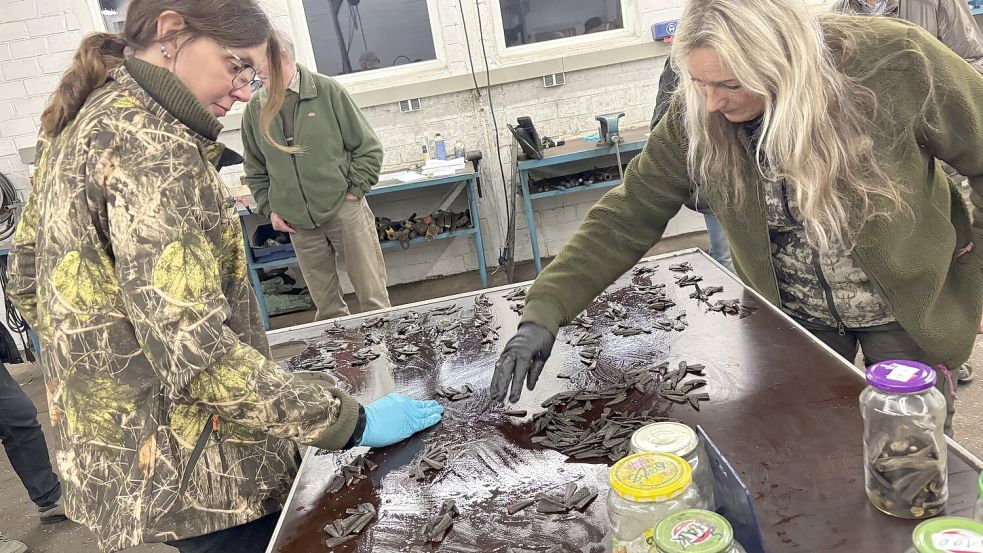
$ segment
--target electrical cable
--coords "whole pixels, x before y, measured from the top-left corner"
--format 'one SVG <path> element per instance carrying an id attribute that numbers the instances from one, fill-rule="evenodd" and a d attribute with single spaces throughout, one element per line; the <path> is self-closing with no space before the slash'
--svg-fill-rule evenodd
<path id="1" fill-rule="evenodd" d="M 356 27 L 360 30 L 361 35 L 363 39 L 363 47 L 364 51 L 368 52 L 367 41 L 365 35 L 364 29 L 364 25 L 361 19 L 360 10 L 357 4 L 353 6 L 353 11 L 355 18 L 356 23 Z"/>
<path id="2" fill-rule="evenodd" d="M 8 178 L 0 172 L 0 241 L 9 239 L 15 231 L 20 206 L 16 190 Z M 21 338 L 28 361 L 35 361 L 35 356 L 33 351 L 33 344 L 28 335 L 29 326 L 13 304 L 6 292 L 9 279 L 6 263 L 0 263 L 0 288 L 4 293 L 4 305 L 6 313 L 6 323 L 11 332 L 18 334 Z"/>
<path id="3" fill-rule="evenodd" d="M 346 55 L 350 55 L 350 50 L 352 45 L 352 41 L 354 37 L 355 25 L 355 21 L 353 13 L 354 7 L 349 3 L 349 23 L 348 36 L 346 40 Z"/>
<path id="4" fill-rule="evenodd" d="M 17 192 L 13 185 L 6 176 L 0 173 L 0 241 L 7 240 L 12 236 L 15 229 L 18 204 L 17 199 Z"/>
<path id="5" fill-rule="evenodd" d="M 480 6 L 480 0 L 475 0 L 475 4 L 478 18 L 479 28 L 479 37 L 482 48 L 482 53 L 485 65 L 486 81 L 486 89 L 491 116 L 495 132 L 496 156 L 501 174 L 505 202 L 507 210 L 509 206 L 509 197 L 508 180 L 505 175 L 501 152 L 500 132 L 494 108 L 494 104 L 491 92 L 491 85 L 489 64 L 489 60 L 486 50 Z M 511 244 L 507 237 L 504 255 L 506 260 L 509 256 L 514 244 L 514 235 Z M 514 225 L 513 218 L 510 213 L 507 223 L 510 228 Z"/>
<path id="6" fill-rule="evenodd" d="M 615 146 L 617 162 L 619 175 L 623 185 L 624 181 L 624 167 L 623 169 L 621 154 L 620 149 L 620 145 L 622 141 L 620 134 L 615 142 Z"/>
<path id="7" fill-rule="evenodd" d="M 476 72 L 474 66 L 472 52 L 470 45 L 470 41 L 467 24 L 463 8 L 463 0 L 458 0 L 459 9 L 461 14 L 462 22 L 468 54 L 470 68 L 473 79 L 475 90 L 479 97 L 481 96 L 480 86 L 479 85 L 476 76 Z"/>

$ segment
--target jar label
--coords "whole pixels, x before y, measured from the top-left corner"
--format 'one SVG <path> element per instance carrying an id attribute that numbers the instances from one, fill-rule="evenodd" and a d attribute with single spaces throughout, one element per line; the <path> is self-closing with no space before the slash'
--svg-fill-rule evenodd
<path id="1" fill-rule="evenodd" d="M 971 531 L 967 530 L 952 529 L 937 533 L 932 535 L 932 544 L 934 548 L 947 553 L 983 553 L 983 536 Z"/>
<path id="2" fill-rule="evenodd" d="M 680 522 L 673 527 L 671 534 L 671 538 L 673 542 L 685 549 L 694 546 L 706 543 L 713 539 L 715 535 L 715 527 L 706 521 L 690 519 Z"/>
<path id="3" fill-rule="evenodd" d="M 900 382 L 909 382 L 919 371 L 917 368 L 905 365 L 892 363 L 885 365 L 890 368 L 890 372 L 885 376 L 889 380 Z"/>
<path id="4" fill-rule="evenodd" d="M 634 540 L 626 541 L 621 540 L 616 537 L 612 537 L 612 553 L 648 553 L 654 544 L 654 529 L 651 528 L 646 530 L 643 534 Z"/>

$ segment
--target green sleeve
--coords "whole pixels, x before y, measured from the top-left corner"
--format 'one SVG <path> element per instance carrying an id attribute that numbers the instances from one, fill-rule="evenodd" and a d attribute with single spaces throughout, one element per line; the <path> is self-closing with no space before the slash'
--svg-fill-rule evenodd
<path id="1" fill-rule="evenodd" d="M 625 173 L 625 182 L 609 192 L 590 210 L 581 226 L 556 257 L 538 277 L 529 291 L 523 320 L 542 324 L 555 333 L 588 306 L 592 300 L 639 260 L 661 237 L 668 223 L 689 196 L 690 183 L 687 175 L 685 137 L 680 118 L 680 102 L 676 101 L 651 134 L 642 152 L 631 161 Z"/>
<path id="2" fill-rule="evenodd" d="M 345 89 L 337 83 L 332 81 L 332 103 L 340 127 L 345 149 L 352 154 L 348 172 L 349 192 L 358 196 L 362 196 L 370 191 L 372 187 L 378 180 L 383 160 L 383 149 L 380 141 L 365 116 Z"/>
<path id="3" fill-rule="evenodd" d="M 925 115 L 917 124 L 918 141 L 937 158 L 947 163 L 968 178 L 972 191 L 970 196 L 973 207 L 973 241 L 977 247 L 983 247 L 983 154 L 983 102 L 983 79 L 973 67 L 921 28 L 913 27 L 907 32 L 924 60 L 916 70 L 912 70 L 911 94 L 915 105 L 922 105 Z"/>

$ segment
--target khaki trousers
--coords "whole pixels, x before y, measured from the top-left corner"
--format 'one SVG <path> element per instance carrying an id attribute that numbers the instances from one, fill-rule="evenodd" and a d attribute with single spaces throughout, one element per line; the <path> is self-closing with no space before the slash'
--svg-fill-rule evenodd
<path id="1" fill-rule="evenodd" d="M 386 287 L 387 277 L 383 256 L 375 229 L 374 215 L 365 199 L 361 198 L 357 201 L 344 201 L 338 213 L 331 220 L 312 230 L 297 228 L 291 239 L 303 275 L 317 309 L 316 320 L 325 320 L 349 315 L 350 311 L 343 298 L 336 257 L 340 256 L 344 261 L 362 312 L 391 307 Z"/>

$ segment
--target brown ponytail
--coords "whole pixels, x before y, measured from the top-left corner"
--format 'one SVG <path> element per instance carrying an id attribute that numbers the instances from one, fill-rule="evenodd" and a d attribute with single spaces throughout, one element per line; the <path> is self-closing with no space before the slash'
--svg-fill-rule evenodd
<path id="1" fill-rule="evenodd" d="M 106 82 L 109 72 L 124 61 L 124 50 L 127 44 L 121 35 L 113 33 L 94 33 L 85 37 L 76 51 L 71 67 L 65 72 L 48 102 L 41 116 L 42 133 L 52 138 L 60 133 L 75 117 L 91 93 Z"/>

